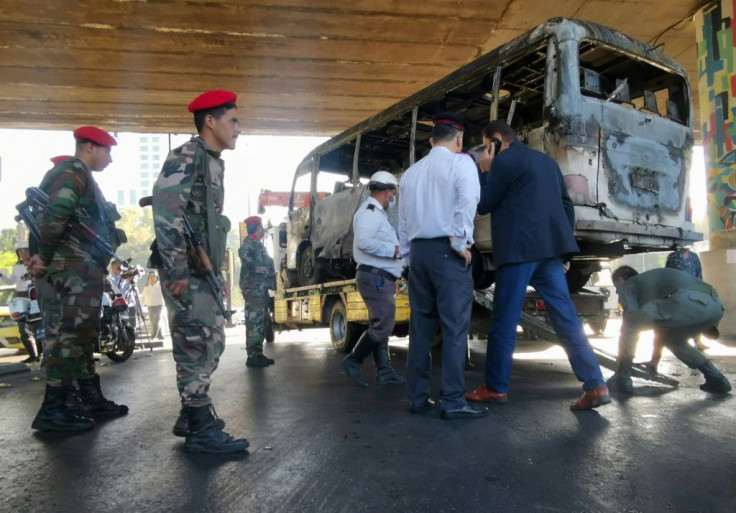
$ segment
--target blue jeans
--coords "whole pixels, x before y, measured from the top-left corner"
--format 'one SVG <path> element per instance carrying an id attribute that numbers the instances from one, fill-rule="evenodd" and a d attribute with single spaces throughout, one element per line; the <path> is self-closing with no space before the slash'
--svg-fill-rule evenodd
<path id="1" fill-rule="evenodd" d="M 528 285 L 532 285 L 544 301 L 556 333 L 566 352 L 573 371 L 579 381 L 583 382 L 583 389 L 587 391 L 604 385 L 602 374 L 596 357 L 588 341 L 569 294 L 562 263 L 557 257 L 516 264 L 507 264 L 496 270 L 496 281 L 494 298 L 493 323 L 488 332 L 488 341 L 486 359 L 486 387 L 498 393 L 506 393 L 508 389 L 516 339 L 516 333 Z"/>

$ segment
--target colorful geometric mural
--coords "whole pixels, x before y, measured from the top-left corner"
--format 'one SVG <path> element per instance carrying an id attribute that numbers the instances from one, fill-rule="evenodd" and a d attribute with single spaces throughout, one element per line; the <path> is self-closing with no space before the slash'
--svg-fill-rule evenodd
<path id="1" fill-rule="evenodd" d="M 702 139 L 706 150 L 706 165 L 708 200 L 708 220 L 711 233 L 726 230 L 733 230 L 736 216 L 736 72 L 734 68 L 736 53 L 736 32 L 733 27 L 736 0 L 721 0 L 716 7 L 706 11 L 701 10 L 695 16 L 696 35 L 698 59 L 698 81 Z"/>

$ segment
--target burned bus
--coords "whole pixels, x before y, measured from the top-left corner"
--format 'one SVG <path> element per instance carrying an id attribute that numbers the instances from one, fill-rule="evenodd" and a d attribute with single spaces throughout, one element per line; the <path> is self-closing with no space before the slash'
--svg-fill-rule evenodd
<path id="1" fill-rule="evenodd" d="M 631 253 L 666 249 L 674 243 L 689 244 L 703 237 L 693 229 L 688 191 L 691 155 L 694 139 L 691 91 L 687 73 L 678 63 L 651 47 L 610 28 L 579 20 L 554 18 L 486 54 L 417 93 L 323 143 L 306 156 L 296 170 L 291 197 L 299 190 L 311 190 L 310 204 L 296 209 L 292 201 L 288 212 L 286 274 L 290 286 L 314 284 L 337 279 L 351 278 L 354 274 L 352 216 L 369 194 L 364 183 L 379 168 L 399 175 L 430 150 L 431 117 L 439 111 L 452 111 L 469 121 L 464 141 L 468 149 L 482 142 L 481 129 L 492 119 L 505 119 L 516 131 L 521 141 L 557 160 L 576 209 L 575 233 L 581 252 L 573 261 L 568 277 L 571 292 L 580 289 L 603 261 Z M 489 216 L 478 216 L 475 223 L 474 274 L 477 288 L 488 287 L 493 280 L 493 249 L 491 245 Z M 317 201 L 317 192 L 329 184 L 332 194 Z M 397 209 L 388 211 L 391 222 L 397 223 Z"/>

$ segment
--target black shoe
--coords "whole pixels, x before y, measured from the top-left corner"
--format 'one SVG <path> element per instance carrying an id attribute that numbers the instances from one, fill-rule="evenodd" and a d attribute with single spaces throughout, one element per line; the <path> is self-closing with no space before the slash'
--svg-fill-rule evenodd
<path id="1" fill-rule="evenodd" d="M 119 417 L 127 414 L 129 410 L 126 405 L 118 404 L 104 397 L 100 385 L 100 376 L 96 374 L 91 378 L 87 379 L 78 379 L 77 382 L 79 386 L 79 395 L 84 403 L 90 407 L 84 412 L 90 417 L 97 420 L 101 419 Z"/>
<path id="2" fill-rule="evenodd" d="M 450 410 L 444 410 L 441 414 L 442 419 L 447 420 L 454 420 L 480 418 L 486 416 L 489 412 L 486 407 L 478 407 L 467 404 L 461 408 Z"/>
<path id="3" fill-rule="evenodd" d="M 23 362 L 20 363 L 33 363 L 39 361 L 35 356 L 29 356 L 29 357 L 21 361 Z"/>
<path id="4" fill-rule="evenodd" d="M 236 439 L 225 432 L 215 427 L 215 422 L 214 408 L 210 405 L 199 407 L 186 407 L 189 424 L 189 433 L 186 437 L 184 448 L 187 452 L 222 454 L 244 452 L 250 443 L 245 439 Z"/>
<path id="5" fill-rule="evenodd" d="M 702 390 L 709 393 L 720 394 L 725 394 L 731 391 L 732 387 L 727 379 L 710 361 L 707 361 L 698 368 L 704 375 L 706 382 L 698 387 Z"/>
<path id="6" fill-rule="evenodd" d="M 261 368 L 266 367 L 274 363 L 274 361 L 266 357 L 262 354 L 258 354 L 254 356 L 249 356 L 246 361 L 246 367 Z"/>
<path id="7" fill-rule="evenodd" d="M 95 428 L 95 422 L 90 418 L 82 416 L 68 410 L 65 403 L 70 389 L 70 387 L 52 387 L 47 384 L 43 403 L 32 424 L 33 429 L 41 431 L 66 431 L 68 432 L 89 430 Z"/>
<path id="8" fill-rule="evenodd" d="M 376 383 L 379 385 L 402 384 L 406 382 L 405 378 L 394 371 L 391 367 L 388 344 L 386 343 L 379 344 L 374 344 L 372 348 L 373 355 L 376 366 Z"/>
<path id="9" fill-rule="evenodd" d="M 361 370 L 361 363 L 355 361 L 352 355 L 348 355 L 341 363 L 341 368 L 350 379 L 356 384 L 361 387 L 366 388 L 368 387 L 368 383 L 363 376 Z"/>
<path id="10" fill-rule="evenodd" d="M 173 429 L 173 434 L 178 437 L 185 437 L 190 434 L 189 429 L 189 421 L 188 416 L 186 410 L 182 406 L 182 408 Z M 214 419 L 214 425 L 216 429 L 223 430 L 225 426 L 225 421 L 215 416 Z"/>
<path id="11" fill-rule="evenodd" d="M 432 411 L 436 405 L 436 403 L 433 399 L 429 398 L 422 404 L 418 406 L 412 404 L 409 409 L 409 413 L 414 415 L 419 414 L 424 414 Z"/>
<path id="12" fill-rule="evenodd" d="M 264 354 L 264 358 L 268 361 L 269 365 L 273 365 L 275 364 L 275 360 L 267 357 Z"/>

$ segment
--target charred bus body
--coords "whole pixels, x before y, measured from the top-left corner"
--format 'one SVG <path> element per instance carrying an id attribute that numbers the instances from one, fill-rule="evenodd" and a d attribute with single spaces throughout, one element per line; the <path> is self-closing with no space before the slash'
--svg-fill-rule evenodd
<path id="1" fill-rule="evenodd" d="M 462 114 L 470 124 L 464 141 L 468 149 L 482 143 L 481 130 L 491 119 L 504 119 L 515 129 L 524 143 L 551 156 L 559 163 L 576 210 L 576 234 L 581 250 L 568 275 L 571 292 L 581 289 L 602 261 L 629 253 L 666 249 L 674 243 L 689 244 L 703 237 L 693 229 L 688 191 L 693 135 L 691 92 L 686 71 L 676 62 L 647 45 L 607 27 L 583 21 L 556 18 L 546 22 L 369 119 L 328 140 L 307 155 L 296 170 L 291 197 L 299 190 L 310 190 L 311 202 L 302 208 L 289 207 L 286 270 L 289 287 L 352 278 L 355 265 L 352 258 L 352 215 L 369 194 L 364 184 L 373 172 L 384 169 L 399 175 L 430 150 L 431 117 L 442 110 Z M 475 229 L 475 260 L 474 276 L 477 288 L 489 287 L 493 280 L 490 216 L 478 216 Z M 325 188 L 329 176 L 332 194 L 317 202 L 317 191 Z M 388 218 L 397 223 L 397 210 L 390 209 Z"/>

